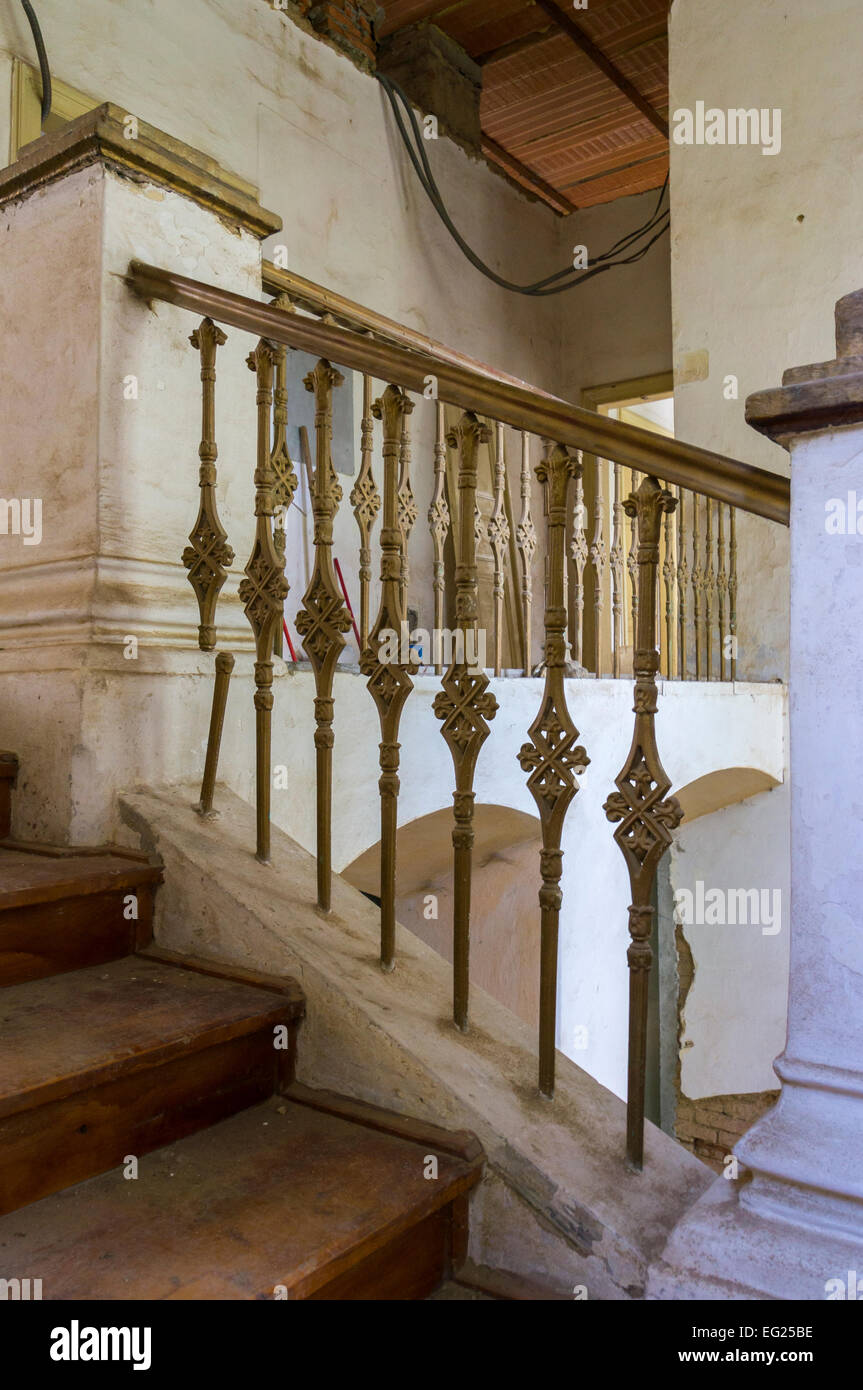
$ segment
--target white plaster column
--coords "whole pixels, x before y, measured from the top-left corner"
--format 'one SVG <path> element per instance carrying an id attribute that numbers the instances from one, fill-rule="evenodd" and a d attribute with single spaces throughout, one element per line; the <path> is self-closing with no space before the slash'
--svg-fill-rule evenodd
<path id="1" fill-rule="evenodd" d="M 837 359 L 785 372 L 782 387 L 750 396 L 746 416 L 752 426 L 791 450 L 791 627 L 790 650 L 791 880 L 791 945 L 787 1041 L 774 1066 L 783 1086 L 778 1103 L 744 1137 L 734 1152 L 748 1171 L 740 1184 L 720 1179 L 676 1229 L 652 1278 L 652 1297 L 859 1298 L 856 1270 L 863 1274 L 863 760 L 863 624 L 859 619 L 863 594 L 863 290 L 840 300 L 836 307 Z"/>
<path id="2" fill-rule="evenodd" d="M 248 295 L 261 294 L 261 239 L 280 228 L 280 219 L 260 207 L 254 187 L 198 152 L 109 103 L 30 145 L 0 175 L 0 307 L 5 327 L 0 340 L 0 497 L 41 504 L 41 532 L 31 540 L 6 526 L 0 536 L 0 742 L 20 755 L 22 771 L 13 805 L 13 833 L 21 838 L 97 843 L 111 838 L 116 828 L 116 791 L 139 782 L 173 781 L 200 776 L 212 685 L 212 655 L 197 650 L 197 605 L 180 558 L 197 513 L 201 403 L 200 360 L 187 339 L 199 320 L 170 306 L 145 304 L 124 283 L 133 257 Z M 251 647 L 251 634 L 235 593 L 253 539 L 254 383 L 244 361 L 254 340 L 233 332 L 217 363 L 218 505 L 236 557 L 217 613 L 220 643 L 241 653 Z M 226 761 L 242 732 L 235 717 L 227 734 Z M 234 681 L 247 684 L 250 673 L 238 662 Z"/>

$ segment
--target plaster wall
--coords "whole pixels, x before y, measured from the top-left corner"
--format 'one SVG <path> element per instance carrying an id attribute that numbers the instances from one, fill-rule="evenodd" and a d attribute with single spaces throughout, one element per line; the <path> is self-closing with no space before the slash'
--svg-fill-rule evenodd
<path id="1" fill-rule="evenodd" d="M 670 874 L 673 891 L 685 890 L 696 896 L 700 881 L 705 897 L 715 889 L 722 891 L 723 899 L 713 899 L 715 911 L 708 909 L 692 924 L 681 923 L 683 934 L 692 952 L 695 972 L 683 1009 L 680 1089 L 689 1098 L 768 1091 L 778 1086 L 771 1062 L 785 1046 L 790 931 L 790 811 L 787 781 L 776 788 L 680 826 L 671 851 Z M 728 922 L 729 891 L 754 889 L 759 893 L 758 922 L 747 906 L 747 921 Z M 776 922 L 761 921 L 761 903 L 780 907 Z"/>
<path id="2" fill-rule="evenodd" d="M 665 233 L 637 264 L 612 269 L 555 298 L 561 318 L 561 395 L 579 406 L 583 390 L 672 371 L 671 301 L 669 235 Z M 658 190 L 579 210 L 559 223 L 561 265 L 572 260 L 574 246 L 585 245 L 591 257 L 606 251 L 622 237 L 643 225 L 656 210 Z"/>
<path id="3" fill-rule="evenodd" d="M 707 107 L 777 109 L 781 112 L 781 151 L 771 156 L 752 146 L 670 144 L 674 218 L 671 257 L 677 436 L 788 475 L 786 451 L 746 427 L 743 408 L 747 394 L 779 380 L 789 363 L 822 361 L 834 355 L 829 309 L 838 297 L 860 287 L 859 234 L 863 195 L 848 173 L 859 163 L 863 141 L 856 112 L 862 15 L 856 0 L 762 0 L 756 5 L 747 0 L 675 0 L 670 13 L 670 111 L 693 108 L 700 99 Z M 738 536 L 740 641 L 738 672 L 745 678 L 785 677 L 787 667 L 788 599 L 788 536 L 784 529 L 752 518 L 742 518 Z M 737 378 L 737 399 L 723 398 L 726 377 Z"/>

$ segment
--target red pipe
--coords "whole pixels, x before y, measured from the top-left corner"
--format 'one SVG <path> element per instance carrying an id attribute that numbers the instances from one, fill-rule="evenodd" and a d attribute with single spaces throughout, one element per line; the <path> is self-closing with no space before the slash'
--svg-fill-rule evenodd
<path id="1" fill-rule="evenodd" d="M 292 662 L 296 663 L 297 659 L 293 645 L 290 636 L 287 624 L 283 616 L 282 624 L 284 634 L 288 647 Z"/>
<path id="2" fill-rule="evenodd" d="M 351 619 L 356 640 L 359 654 L 362 655 L 359 633 L 343 576 L 340 564 L 337 558 L 334 558 L 334 565 Z"/>

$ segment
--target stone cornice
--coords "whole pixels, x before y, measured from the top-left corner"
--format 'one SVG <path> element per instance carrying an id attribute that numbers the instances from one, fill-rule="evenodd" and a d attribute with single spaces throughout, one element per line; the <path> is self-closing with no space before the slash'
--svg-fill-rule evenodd
<path id="1" fill-rule="evenodd" d="M 782 386 L 760 391 L 749 396 L 746 402 L 746 420 L 752 427 L 788 449 L 793 439 L 802 434 L 863 422 L 863 290 L 846 295 L 836 303 L 835 312 L 837 356 L 833 360 L 790 369 L 783 374 Z"/>
<path id="2" fill-rule="evenodd" d="M 282 228 L 281 218 L 260 205 L 256 188 L 199 151 L 140 120 L 133 138 L 128 135 L 131 114 L 111 103 L 104 103 L 54 134 L 43 136 L 22 148 L 16 161 L 0 172 L 0 206 L 25 197 L 79 169 L 99 163 L 128 178 L 143 180 L 174 190 L 215 213 L 231 226 L 248 231 L 262 239 Z"/>

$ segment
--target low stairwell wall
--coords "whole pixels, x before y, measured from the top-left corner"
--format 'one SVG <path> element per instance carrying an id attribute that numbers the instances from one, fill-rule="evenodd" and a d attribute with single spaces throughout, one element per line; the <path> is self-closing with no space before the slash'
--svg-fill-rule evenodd
<path id="1" fill-rule="evenodd" d="M 672 1228 L 712 1181 L 711 1171 L 659 1130 L 648 1124 L 644 1172 L 632 1173 L 624 1163 L 624 1102 L 560 1054 L 555 1098 L 551 1103 L 537 1095 L 534 1031 L 485 993 L 474 991 L 471 1032 L 461 1035 L 450 1017 L 451 968 L 410 932 L 398 929 L 396 970 L 387 976 L 378 967 L 378 909 L 342 879 L 334 880 L 333 911 L 325 917 L 315 906 L 315 858 L 285 834 L 274 832 L 273 865 L 264 867 L 253 858 L 254 810 L 224 787 L 218 791 L 221 818 L 206 821 L 190 813 L 198 788 L 174 786 L 125 794 L 119 799 L 125 839 L 162 856 L 166 881 L 157 898 L 156 940 L 167 948 L 299 978 L 309 1005 L 300 1040 L 298 1077 L 306 1084 L 336 1090 L 437 1124 L 473 1130 L 489 1156 L 485 1177 L 472 1202 L 469 1264 L 476 1273 L 491 1270 L 531 1281 L 559 1298 L 627 1299 L 643 1297 L 649 1263 L 658 1255 Z"/>

